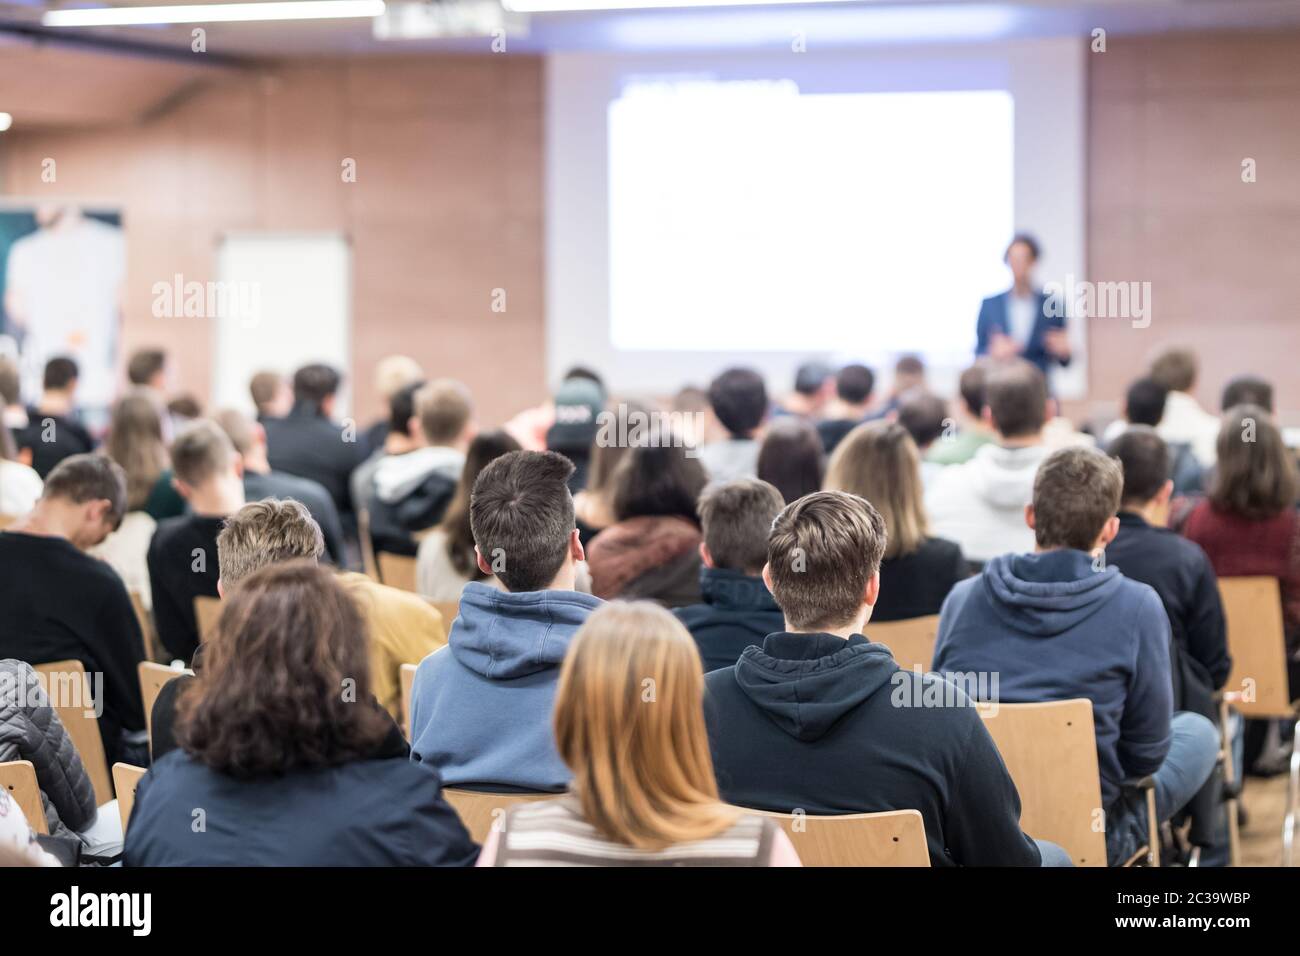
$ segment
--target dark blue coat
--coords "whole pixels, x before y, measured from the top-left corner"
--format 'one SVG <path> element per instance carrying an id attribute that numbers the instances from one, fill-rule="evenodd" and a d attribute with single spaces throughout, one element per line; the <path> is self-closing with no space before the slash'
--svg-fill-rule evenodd
<path id="1" fill-rule="evenodd" d="M 1066 322 L 1059 299 L 1051 310 L 1054 314 L 1049 315 L 1048 303 L 1055 300 L 1040 290 L 1036 295 L 1038 306 L 1036 319 L 1030 336 L 1024 348 L 1023 358 L 1039 367 L 1045 375 L 1051 367 L 1057 364 L 1068 365 L 1070 360 L 1061 360 L 1047 351 L 1044 342 L 1045 335 L 1049 330 L 1065 328 Z M 976 355 L 986 355 L 994 332 L 1010 334 L 1009 306 L 1011 289 L 982 301 L 977 326 Z"/>
<path id="2" fill-rule="evenodd" d="M 747 646 L 761 645 L 767 635 L 784 629 L 783 615 L 761 577 L 749 576 L 734 570 L 702 567 L 700 577 L 700 585 L 704 603 L 678 608 L 674 612 L 696 640 L 703 662 L 705 672 L 734 665 Z"/>

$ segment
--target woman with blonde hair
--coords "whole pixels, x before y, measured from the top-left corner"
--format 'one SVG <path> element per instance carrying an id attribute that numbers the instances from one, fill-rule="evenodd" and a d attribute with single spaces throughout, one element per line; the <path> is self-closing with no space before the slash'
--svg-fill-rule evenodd
<path id="1" fill-rule="evenodd" d="M 502 827 L 490 834 L 479 860 L 479 866 L 544 865 L 634 866 L 800 866 L 788 837 L 772 819 L 744 813 L 720 801 L 702 712 L 703 670 L 694 640 L 671 613 L 649 602 L 615 602 L 598 609 L 576 633 L 560 674 L 553 719 L 557 749 L 574 776 L 568 793 L 556 799 L 517 805 L 507 813 Z"/>
<path id="2" fill-rule="evenodd" d="M 866 499 L 882 514 L 887 530 L 887 545 L 880 568 L 880 596 L 871 617 L 873 621 L 893 621 L 937 614 L 951 588 L 969 572 L 959 545 L 949 540 L 930 536 L 928 519 L 924 509 L 919 453 L 913 440 L 903 425 L 893 422 L 877 421 L 858 426 L 839 443 L 829 463 L 824 490 L 850 492 Z"/>

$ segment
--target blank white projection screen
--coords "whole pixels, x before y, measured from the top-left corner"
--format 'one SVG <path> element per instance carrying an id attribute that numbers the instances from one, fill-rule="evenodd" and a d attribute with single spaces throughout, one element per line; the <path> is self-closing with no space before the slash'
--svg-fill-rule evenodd
<path id="1" fill-rule="evenodd" d="M 628 83 L 608 107 L 608 168 L 610 345 L 619 350 L 825 350 L 833 353 L 922 351 L 933 360 L 969 360 L 978 301 L 1008 284 L 1000 254 L 1013 230 L 1015 122 L 1013 96 L 1005 90 L 801 94 L 793 81 L 658 80 Z"/>

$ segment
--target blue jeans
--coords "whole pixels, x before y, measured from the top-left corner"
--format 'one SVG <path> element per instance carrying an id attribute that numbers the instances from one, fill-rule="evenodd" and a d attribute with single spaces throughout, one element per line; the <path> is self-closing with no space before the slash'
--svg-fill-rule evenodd
<path id="1" fill-rule="evenodd" d="M 1171 745 L 1163 764 L 1154 774 L 1156 811 L 1158 822 L 1165 822 L 1191 799 L 1210 776 L 1217 758 L 1220 745 L 1219 732 L 1211 721 L 1200 715 L 1188 712 L 1176 712 L 1171 721 Z M 1118 865 L 1130 858 L 1148 840 L 1147 815 L 1142 795 L 1124 795 L 1107 814 L 1106 827 L 1108 858 L 1110 865 Z"/>
<path id="2" fill-rule="evenodd" d="M 1073 862 L 1068 853 L 1060 846 L 1052 842 L 1035 838 L 1035 842 L 1040 850 L 1042 867 L 1073 867 Z"/>

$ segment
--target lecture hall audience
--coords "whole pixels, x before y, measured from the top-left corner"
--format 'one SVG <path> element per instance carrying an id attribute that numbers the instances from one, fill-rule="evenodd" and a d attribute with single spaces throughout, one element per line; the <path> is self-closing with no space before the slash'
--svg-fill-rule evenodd
<path id="1" fill-rule="evenodd" d="M 43 391 L 37 404 L 27 409 L 27 425 L 15 430 L 14 435 L 19 454 L 44 480 L 59 462 L 68 457 L 93 451 L 96 443 L 77 418 L 76 392 L 79 372 L 76 362 L 68 357 L 55 357 L 46 362 L 43 378 Z"/>
<path id="2" fill-rule="evenodd" d="M 756 476 L 777 488 L 787 503 L 821 489 L 826 466 L 823 443 L 815 427 L 807 420 L 791 415 L 775 419 L 762 439 L 756 469 Z"/>
<path id="3" fill-rule="evenodd" d="M 699 450 L 699 457 L 710 479 L 720 481 L 756 476 L 760 433 L 769 413 L 766 385 L 760 374 L 748 368 L 730 368 L 721 373 L 709 384 L 708 397 L 712 417 L 725 433 L 725 437 L 702 444 Z"/>

